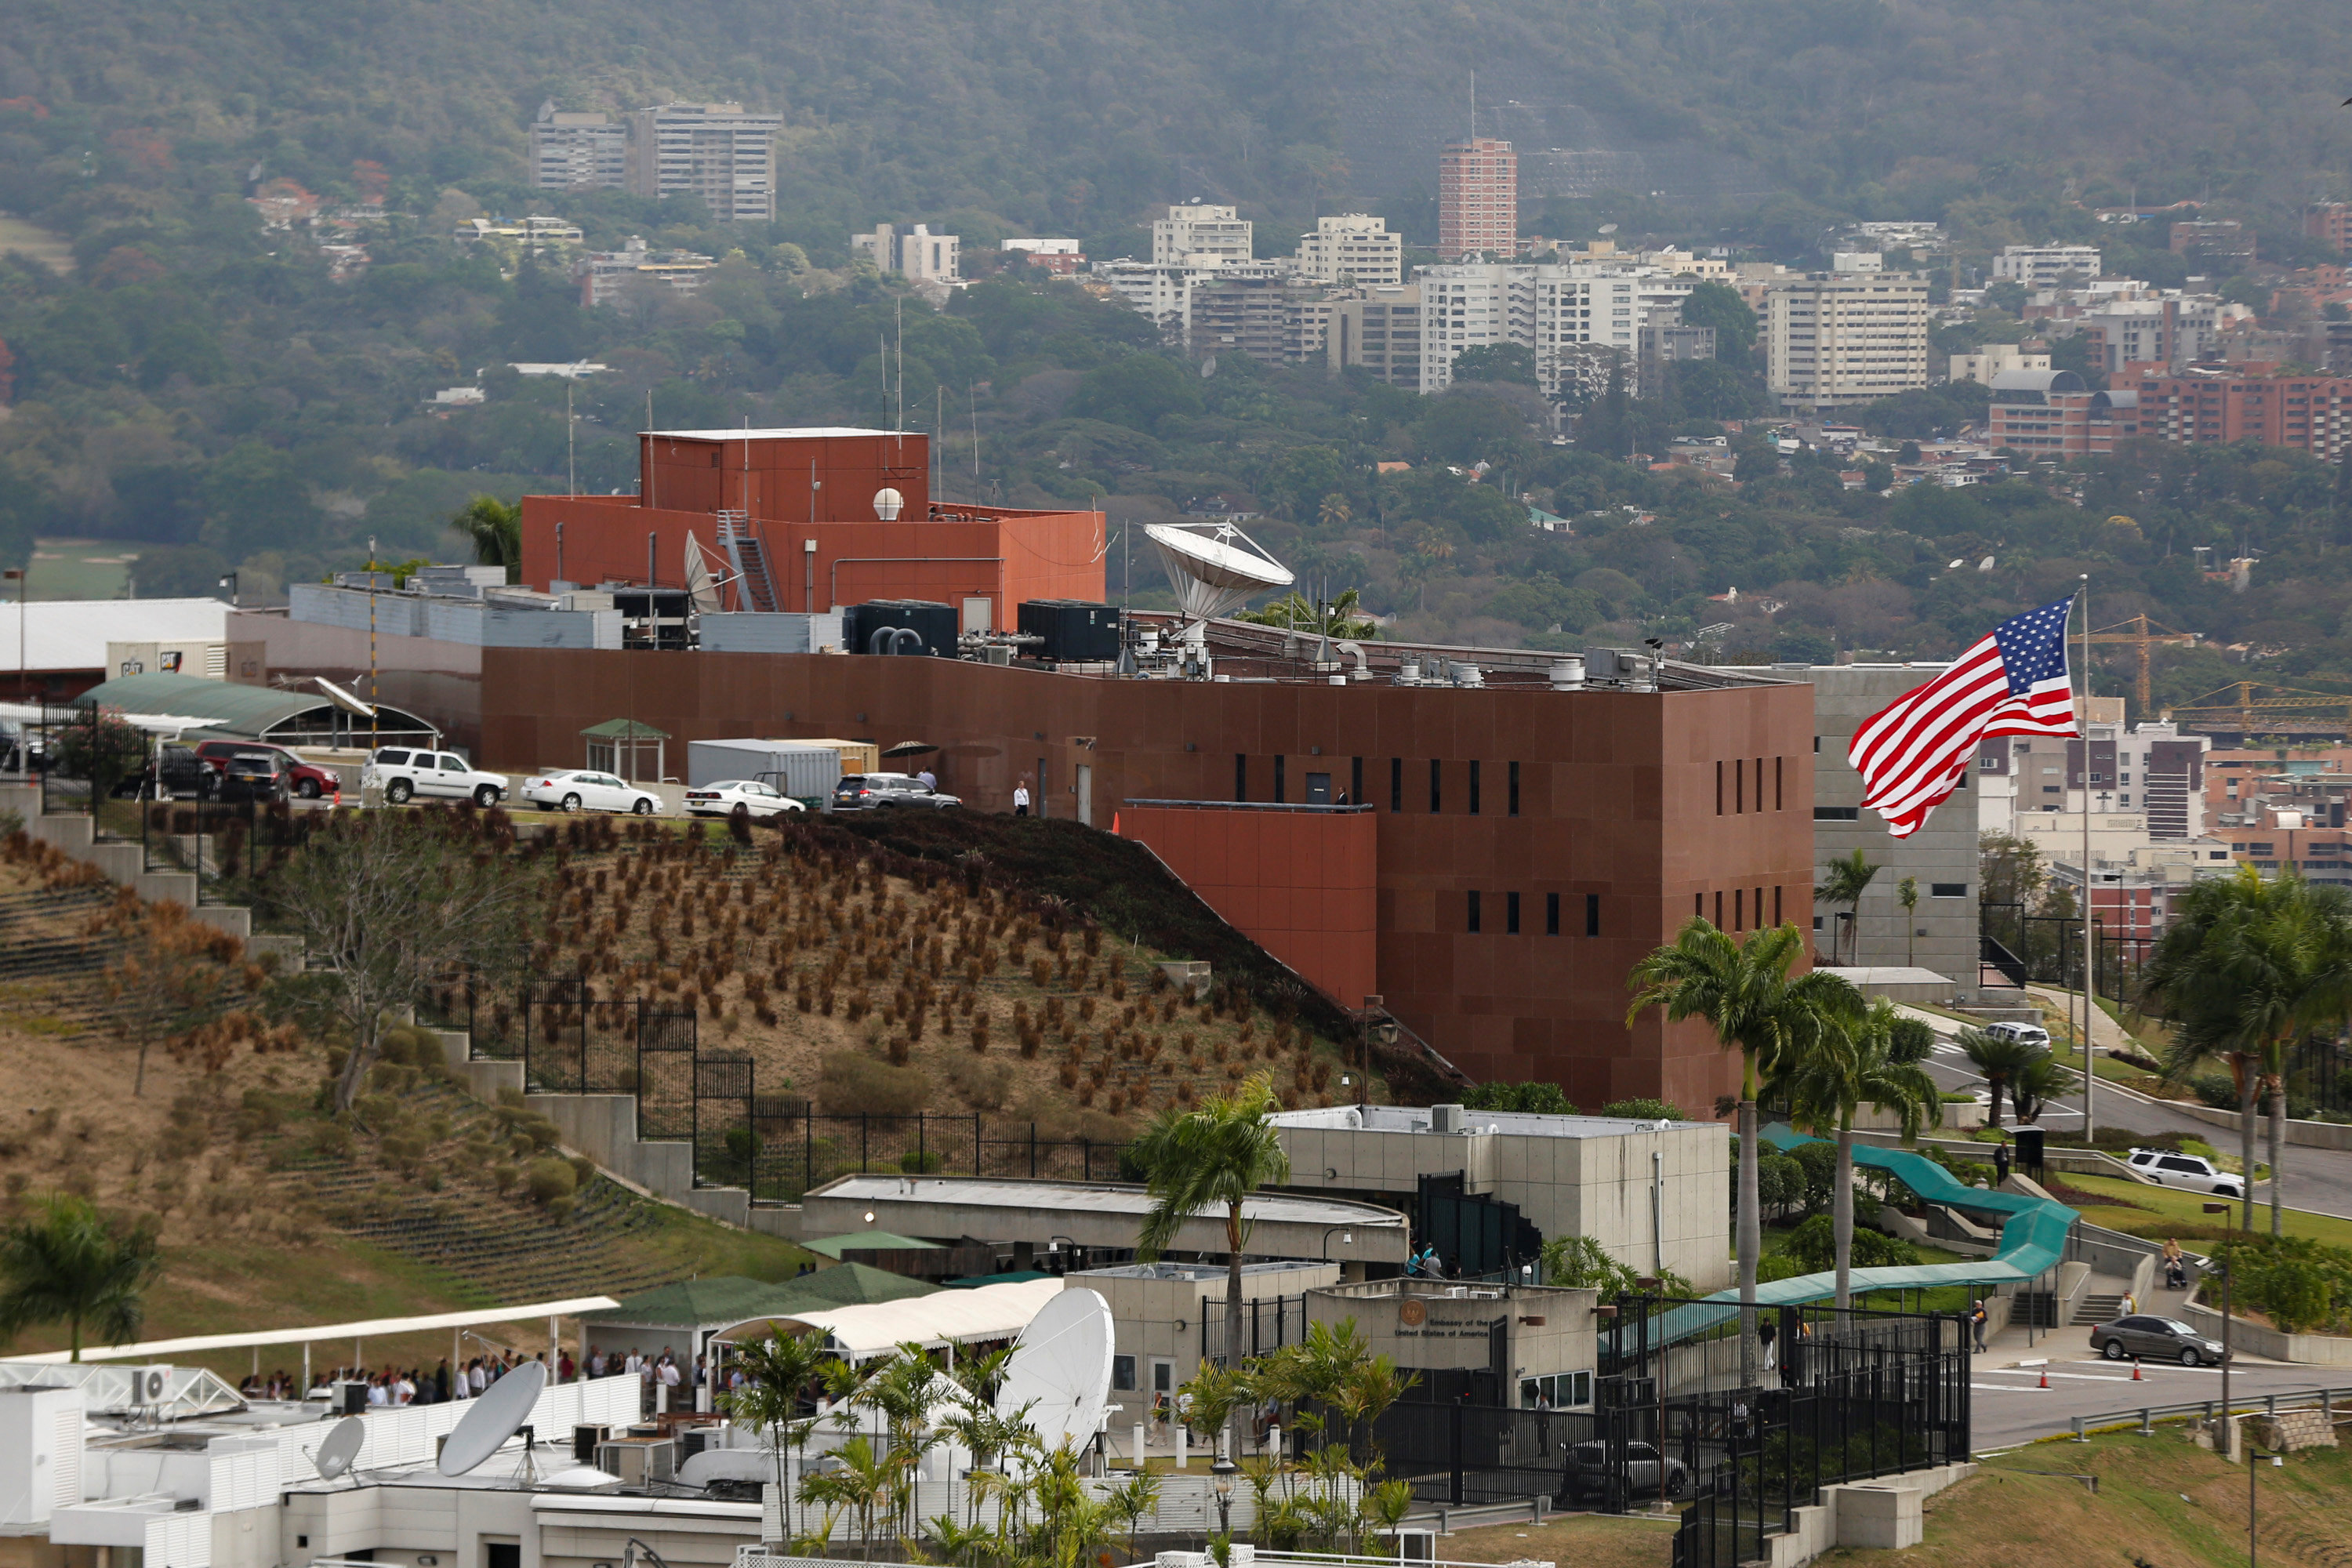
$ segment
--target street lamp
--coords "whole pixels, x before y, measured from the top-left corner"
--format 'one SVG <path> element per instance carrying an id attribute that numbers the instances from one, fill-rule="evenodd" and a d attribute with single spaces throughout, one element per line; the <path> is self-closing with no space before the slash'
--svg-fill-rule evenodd
<path id="1" fill-rule="evenodd" d="M 1218 1451 L 1210 1469 L 1219 1513 L 1221 1536 L 1230 1537 L 1230 1507 L 1234 1480 L 1239 1468 L 1230 1455 L 1227 1431 L 1220 1431 Z"/>
<path id="2" fill-rule="evenodd" d="M 228 594 L 231 607 L 237 607 L 238 573 L 233 570 L 226 572 L 219 577 L 217 586 Z"/>

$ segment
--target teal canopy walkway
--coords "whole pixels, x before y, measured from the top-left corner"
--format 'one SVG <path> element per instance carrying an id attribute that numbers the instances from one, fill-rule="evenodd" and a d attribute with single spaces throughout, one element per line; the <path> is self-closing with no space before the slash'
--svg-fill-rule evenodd
<path id="1" fill-rule="evenodd" d="M 2063 1259 L 2069 1234 L 2079 1216 L 2073 1209 L 2053 1200 L 1964 1185 L 1939 1163 L 1916 1152 L 1858 1144 L 1853 1149 L 1855 1164 L 1889 1172 L 1925 1201 L 2003 1215 L 1997 1251 L 1987 1258 L 1956 1263 L 1858 1268 L 1850 1272 L 1853 1293 L 1956 1285 L 2021 1284 L 2041 1277 Z M 1738 1316 L 1738 1293 L 1736 1288 L 1665 1310 L 1651 1326 L 1654 1343 L 1673 1343 L 1705 1332 Z M 1834 1296 L 1835 1273 L 1824 1271 L 1759 1284 L 1756 1299 L 1759 1307 L 1790 1306 Z M 1814 1141 L 1780 1122 L 1761 1131 L 1761 1138 L 1782 1151 Z"/>

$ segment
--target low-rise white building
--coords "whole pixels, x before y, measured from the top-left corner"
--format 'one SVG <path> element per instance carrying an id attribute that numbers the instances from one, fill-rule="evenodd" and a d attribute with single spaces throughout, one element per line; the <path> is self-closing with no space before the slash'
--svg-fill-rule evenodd
<path id="1" fill-rule="evenodd" d="M 1164 265 L 1187 262 L 1204 256 L 1235 262 L 1246 262 L 1254 258 L 1254 224 L 1240 218 L 1234 206 L 1193 203 L 1169 205 L 1166 217 L 1152 222 L 1152 262 Z"/>
<path id="2" fill-rule="evenodd" d="M 2102 253 L 2095 247 L 2054 244 L 2039 246 L 2010 245 L 1992 259 L 1993 278 L 2018 282 L 2031 288 L 2049 288 L 2070 277 L 2086 279 L 2097 278 L 2102 270 Z"/>
<path id="3" fill-rule="evenodd" d="M 2008 372 L 2047 372 L 2052 368 L 2048 352 L 2029 353 L 2011 343 L 1984 343 L 1972 353 L 1949 356 L 1949 380 L 1953 382 L 1973 382 L 1990 387 L 1996 376 Z"/>
<path id="4" fill-rule="evenodd" d="M 1402 283 L 1402 237 L 1389 232 L 1383 218 L 1362 214 L 1319 216 L 1315 233 L 1301 235 L 1296 257 L 1296 271 L 1304 278 L 1328 284 L 1346 283 L 1360 286 L 1397 285 Z"/>
<path id="5" fill-rule="evenodd" d="M 914 283 L 950 284 L 960 276 L 960 237 L 947 234 L 934 234 L 922 223 L 905 228 L 884 223 L 874 231 L 851 235 L 849 242 L 852 254 L 869 258 L 881 271 L 899 273 Z"/>

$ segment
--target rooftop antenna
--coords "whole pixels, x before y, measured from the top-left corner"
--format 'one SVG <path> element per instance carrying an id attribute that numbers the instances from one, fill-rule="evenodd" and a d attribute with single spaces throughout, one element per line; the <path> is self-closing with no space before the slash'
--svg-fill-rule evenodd
<path id="1" fill-rule="evenodd" d="M 904 385 L 903 306 L 903 296 L 898 296 L 894 301 L 898 345 L 896 393 L 897 418 L 895 428 L 898 436 L 897 449 L 902 460 L 905 417 Z"/>
<path id="2" fill-rule="evenodd" d="M 362 1447 L 365 1436 L 364 1422 L 359 1415 L 345 1415 L 330 1432 L 312 1457 L 312 1464 L 322 1480 L 334 1480 L 349 1473 Z"/>
<path id="3" fill-rule="evenodd" d="M 526 1435 L 519 1472 L 526 1479 L 533 1479 L 532 1448 L 535 1433 L 528 1424 L 548 1377 L 545 1363 L 530 1361 L 522 1363 L 477 1398 L 444 1442 L 437 1464 L 438 1474 L 450 1479 L 467 1475 L 486 1462 L 520 1432 Z"/>
<path id="4" fill-rule="evenodd" d="M 1469 96 L 1470 127 L 1469 139 L 1473 143 L 1476 139 L 1476 103 L 1475 73 L 1474 68 L 1469 74 Z"/>

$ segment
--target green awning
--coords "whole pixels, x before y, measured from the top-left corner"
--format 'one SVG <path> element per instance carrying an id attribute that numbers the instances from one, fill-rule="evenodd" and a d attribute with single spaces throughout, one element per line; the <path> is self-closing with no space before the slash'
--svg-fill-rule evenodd
<path id="1" fill-rule="evenodd" d="M 872 1230 L 833 1237 L 804 1243 L 808 1250 L 838 1261 L 845 1251 L 870 1251 L 938 1249 L 938 1244 L 879 1230 Z"/>
<path id="2" fill-rule="evenodd" d="M 790 1316 L 795 1312 L 906 1299 L 936 1293 L 938 1286 L 855 1263 L 841 1264 L 783 1281 L 766 1282 L 738 1276 L 711 1277 L 662 1286 L 622 1300 L 616 1307 L 585 1315 L 588 1324 L 675 1326 L 680 1329 L 721 1327 L 763 1316 Z"/>
<path id="3" fill-rule="evenodd" d="M 585 729 L 578 732 L 584 738 L 599 740 L 645 740 L 666 741 L 671 737 L 664 731 L 638 721 L 616 718 Z"/>

